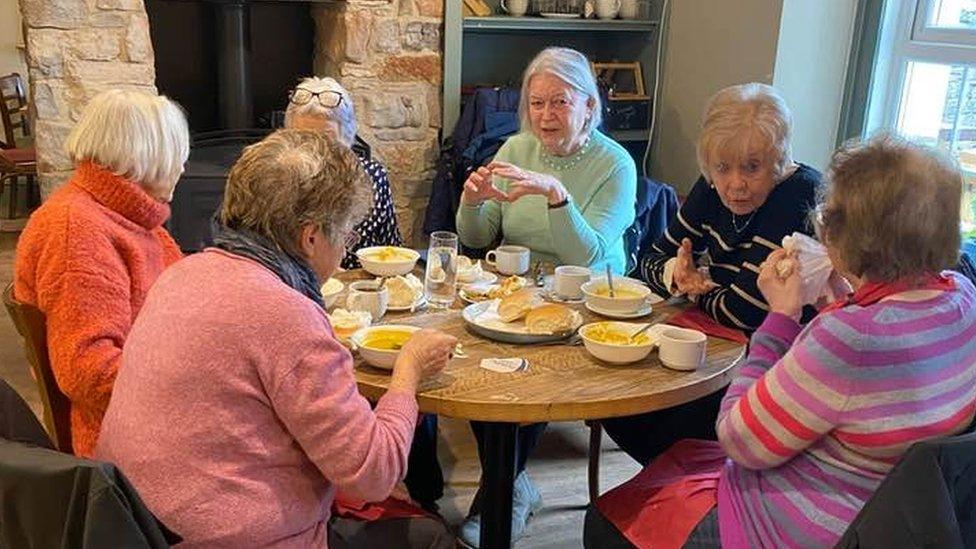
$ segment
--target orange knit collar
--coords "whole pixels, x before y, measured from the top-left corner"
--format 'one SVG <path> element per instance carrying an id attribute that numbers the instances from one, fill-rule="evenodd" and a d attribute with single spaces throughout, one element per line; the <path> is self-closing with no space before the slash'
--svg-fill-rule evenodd
<path id="1" fill-rule="evenodd" d="M 159 201 L 149 195 L 136 183 L 122 176 L 116 175 L 103 167 L 86 160 L 77 166 L 72 182 L 92 196 L 96 201 L 146 229 L 153 229 L 161 226 L 170 214 L 170 208 L 168 204 Z"/>

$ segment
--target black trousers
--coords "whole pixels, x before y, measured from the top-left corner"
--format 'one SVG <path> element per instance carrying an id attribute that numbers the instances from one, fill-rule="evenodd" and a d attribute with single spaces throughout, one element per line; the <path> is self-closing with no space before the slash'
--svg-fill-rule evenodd
<path id="1" fill-rule="evenodd" d="M 437 511 L 436 501 L 442 497 L 444 492 L 444 481 L 443 472 L 438 459 L 437 450 L 438 421 L 436 415 L 430 414 L 425 414 L 418 420 L 408 458 L 408 470 L 404 481 L 406 485 L 411 498 L 428 511 Z"/>
<path id="2" fill-rule="evenodd" d="M 523 471 L 530 455 L 536 446 L 547 426 L 547 422 L 519 426 L 517 435 L 516 454 L 516 467 L 515 472 L 516 476 Z M 469 423 L 477 441 L 479 460 L 484 471 L 486 449 L 484 437 L 485 423 L 473 421 Z M 482 491 L 480 487 L 471 505 L 471 514 L 480 513 L 481 497 Z M 482 477 L 482 487 L 485 479 Z"/>
<path id="3" fill-rule="evenodd" d="M 604 430 L 618 446 L 639 463 L 645 466 L 679 440 L 689 438 L 716 440 L 715 425 L 722 398 L 726 391 L 722 390 L 692 402 L 666 409 L 639 415 L 608 419 L 601 421 Z"/>

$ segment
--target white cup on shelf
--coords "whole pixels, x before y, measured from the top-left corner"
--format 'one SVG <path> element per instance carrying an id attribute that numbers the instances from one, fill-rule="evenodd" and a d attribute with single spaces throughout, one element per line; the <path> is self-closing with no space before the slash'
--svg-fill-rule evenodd
<path id="1" fill-rule="evenodd" d="M 639 7 L 639 0 L 620 0 L 619 16 L 623 19 L 635 19 L 638 17 Z"/>
<path id="2" fill-rule="evenodd" d="M 598 18 L 603 19 L 613 19 L 617 17 L 621 7 L 621 0 L 595 0 L 595 11 Z"/>
<path id="3" fill-rule="evenodd" d="M 528 10 L 529 0 L 501 0 L 500 5 L 505 12 L 512 16 L 522 16 L 526 14 Z"/>

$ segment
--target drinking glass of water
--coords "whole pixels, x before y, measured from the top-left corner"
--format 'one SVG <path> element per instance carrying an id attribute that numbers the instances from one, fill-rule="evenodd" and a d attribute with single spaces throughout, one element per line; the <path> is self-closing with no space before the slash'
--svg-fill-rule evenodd
<path id="1" fill-rule="evenodd" d="M 458 235 L 444 230 L 431 233 L 424 282 L 425 292 L 429 305 L 436 308 L 449 308 L 455 300 L 458 248 Z"/>

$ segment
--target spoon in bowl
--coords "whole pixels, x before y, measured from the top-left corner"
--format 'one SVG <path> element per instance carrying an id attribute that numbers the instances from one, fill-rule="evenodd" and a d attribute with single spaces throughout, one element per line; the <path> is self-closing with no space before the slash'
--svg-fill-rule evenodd
<path id="1" fill-rule="evenodd" d="M 611 268 L 609 264 L 607 264 L 606 269 L 607 278 L 609 293 L 609 297 L 614 298 L 615 296 L 615 291 L 614 293 L 612 274 Z"/>
<path id="2" fill-rule="evenodd" d="M 635 343 L 637 336 L 645 332 L 654 325 L 649 322 L 639 330 L 630 335 L 628 340 L 628 344 Z"/>

